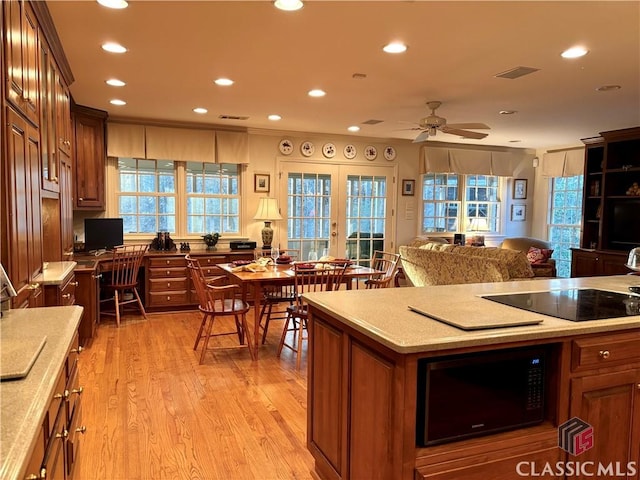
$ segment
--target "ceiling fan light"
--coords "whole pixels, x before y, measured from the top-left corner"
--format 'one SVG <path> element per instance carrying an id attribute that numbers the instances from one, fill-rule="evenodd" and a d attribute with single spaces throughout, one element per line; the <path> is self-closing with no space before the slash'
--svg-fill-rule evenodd
<path id="1" fill-rule="evenodd" d="M 301 0 L 277 0 L 274 2 L 274 6 L 279 9 L 285 11 L 295 11 L 301 9 L 304 5 Z"/>
<path id="2" fill-rule="evenodd" d="M 590 51 L 585 48 L 585 47 L 580 46 L 576 46 L 568 49 L 561 53 L 561 56 L 568 59 L 577 58 L 581 57 L 585 55 Z"/>

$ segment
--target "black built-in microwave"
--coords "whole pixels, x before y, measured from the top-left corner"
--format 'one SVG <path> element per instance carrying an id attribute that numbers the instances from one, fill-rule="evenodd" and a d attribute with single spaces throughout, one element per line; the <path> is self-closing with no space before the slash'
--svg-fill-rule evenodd
<path id="1" fill-rule="evenodd" d="M 544 418 L 545 381 L 548 352 L 542 347 L 521 348 L 418 360 L 418 388 L 416 442 L 418 446 L 427 446 L 541 423 Z"/>

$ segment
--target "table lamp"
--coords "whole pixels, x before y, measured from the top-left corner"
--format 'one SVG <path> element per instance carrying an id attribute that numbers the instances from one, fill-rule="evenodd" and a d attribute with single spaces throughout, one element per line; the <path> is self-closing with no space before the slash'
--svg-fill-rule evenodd
<path id="1" fill-rule="evenodd" d="M 264 221 L 264 226 L 261 232 L 263 245 L 262 250 L 270 249 L 273 239 L 273 230 L 271 227 L 271 222 L 275 220 L 281 220 L 282 218 L 280 214 L 276 198 L 263 197 L 259 199 L 259 203 L 256 214 L 253 216 L 254 220 L 260 220 Z"/>
<path id="2" fill-rule="evenodd" d="M 483 218 L 473 218 L 470 223 L 469 227 L 469 231 L 476 232 L 485 232 L 489 230 L 489 228 L 487 220 Z M 472 240 L 472 246 L 484 246 L 484 235 L 480 234 L 474 233 Z"/>

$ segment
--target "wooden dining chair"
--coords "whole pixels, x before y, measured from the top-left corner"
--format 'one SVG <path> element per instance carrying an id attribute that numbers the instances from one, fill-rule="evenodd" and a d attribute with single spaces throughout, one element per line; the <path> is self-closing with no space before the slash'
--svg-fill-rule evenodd
<path id="1" fill-rule="evenodd" d="M 302 343 L 306 338 L 304 333 L 307 329 L 308 313 L 308 306 L 302 297 L 304 293 L 339 290 L 343 280 L 348 263 L 342 262 L 327 261 L 321 262 L 297 263 L 293 265 L 295 297 L 294 303 L 287 308 L 287 314 L 277 352 L 279 358 L 283 348 L 288 348 L 296 353 L 296 366 L 299 370 L 301 363 Z M 286 343 L 288 333 L 293 333 L 291 344 Z"/>
<path id="2" fill-rule="evenodd" d="M 262 305 L 260 313 L 260 327 L 262 330 L 262 344 L 265 343 L 271 319 L 272 320 L 285 320 L 287 315 L 285 308 L 279 307 L 281 305 L 292 305 L 295 299 L 295 289 L 293 284 L 286 285 L 278 284 L 263 286 L 263 296 Z M 296 249 L 287 249 L 284 253 L 289 257 L 291 262 L 295 262 L 299 260 L 300 251 Z"/>
<path id="3" fill-rule="evenodd" d="M 149 246 L 145 244 L 134 244 L 130 245 L 122 245 L 114 247 L 111 263 L 111 275 L 107 274 L 108 280 L 101 287 L 101 291 L 112 292 L 111 296 L 107 293 L 107 298 L 100 300 L 101 303 L 114 302 L 114 311 L 100 309 L 100 315 L 115 315 L 117 326 L 120 326 L 121 317 L 124 311 L 124 306 L 128 304 L 136 304 L 140 312 L 145 319 L 147 318 L 145 310 L 137 289 L 138 285 L 138 275 L 142 260 Z"/>
<path id="4" fill-rule="evenodd" d="M 211 337 L 220 336 L 237 335 L 240 346 L 245 345 L 245 335 L 247 336 L 246 344 L 250 350 L 249 330 L 247 326 L 246 315 L 251 307 L 236 295 L 241 288 L 237 285 L 215 285 L 207 278 L 197 259 L 187 255 L 185 257 L 192 282 L 198 298 L 199 309 L 203 316 L 193 349 L 197 350 L 200 341 L 204 338 L 204 343 L 201 353 L 199 363 L 202 364 L 206 353 L 209 348 L 209 341 Z M 233 316 L 235 321 L 235 331 L 228 331 L 214 332 L 213 328 L 216 318 L 224 316 Z"/>
<path id="5" fill-rule="evenodd" d="M 400 254 L 392 253 L 381 251 L 375 251 L 371 263 L 371 268 L 384 273 L 374 275 L 365 281 L 366 289 L 385 288 L 395 285 L 394 284 L 395 275 L 400 257 Z"/>

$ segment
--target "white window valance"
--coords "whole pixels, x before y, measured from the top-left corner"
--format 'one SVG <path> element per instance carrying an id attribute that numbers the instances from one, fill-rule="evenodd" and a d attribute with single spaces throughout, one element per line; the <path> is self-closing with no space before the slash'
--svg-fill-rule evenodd
<path id="1" fill-rule="evenodd" d="M 249 163 L 249 147 L 248 134 L 243 132 L 228 132 L 218 131 L 216 134 L 216 156 L 218 164 L 219 163 L 245 164 Z"/>
<path id="2" fill-rule="evenodd" d="M 139 158 L 146 158 L 145 141 L 145 127 L 142 125 L 107 123 L 107 156 L 112 157 Z"/>
<path id="3" fill-rule="evenodd" d="M 584 173 L 584 157 L 585 155 L 584 148 L 576 148 L 568 150 L 561 150 L 552 152 L 548 152 L 543 155 L 542 162 L 542 175 L 546 177 L 566 177 L 580 175 Z"/>
<path id="4" fill-rule="evenodd" d="M 162 159 L 182 161 L 194 161 L 210 163 L 220 163 L 245 164 L 249 163 L 249 141 L 247 132 L 219 131 L 204 129 L 155 126 L 113 122 L 108 122 L 107 127 L 107 156 L 112 157 L 119 157 L 149 159 Z"/>
<path id="5" fill-rule="evenodd" d="M 152 159 L 164 159 L 182 161 L 196 161 L 210 163 L 216 163 L 215 146 L 215 132 L 210 130 L 204 130 L 181 128 L 175 128 L 157 127 L 145 126 L 146 138 L 146 150 L 147 158 Z"/>
<path id="6" fill-rule="evenodd" d="M 431 147 L 423 146 L 420 151 L 420 173 L 451 173 L 485 175 L 492 175 L 510 177 L 515 176 L 521 162 L 531 162 L 534 155 L 524 152 L 515 152 L 467 149 L 458 149 L 439 147 Z"/>

